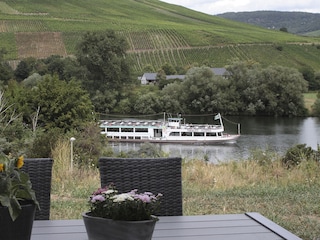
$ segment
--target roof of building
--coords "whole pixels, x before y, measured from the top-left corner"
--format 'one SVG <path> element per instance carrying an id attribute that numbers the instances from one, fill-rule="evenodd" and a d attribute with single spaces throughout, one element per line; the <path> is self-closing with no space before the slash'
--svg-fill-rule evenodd
<path id="1" fill-rule="evenodd" d="M 156 80 L 157 74 L 158 73 L 144 73 L 143 76 L 148 80 Z"/>
<path id="2" fill-rule="evenodd" d="M 215 75 L 221 76 L 228 75 L 229 75 L 228 71 L 224 68 L 211 68 L 211 69 Z"/>
<path id="3" fill-rule="evenodd" d="M 229 75 L 229 72 L 224 68 L 211 68 L 212 71 L 215 75 L 220 76 L 224 76 Z M 140 79 L 144 78 L 148 81 L 156 81 L 157 75 L 157 73 L 144 73 L 142 77 Z M 166 78 L 167 80 L 172 79 L 181 79 L 181 80 L 185 79 L 185 75 L 167 75 Z"/>
<path id="4" fill-rule="evenodd" d="M 167 81 L 169 79 L 184 79 L 185 77 L 185 75 L 167 75 L 166 77 Z"/>

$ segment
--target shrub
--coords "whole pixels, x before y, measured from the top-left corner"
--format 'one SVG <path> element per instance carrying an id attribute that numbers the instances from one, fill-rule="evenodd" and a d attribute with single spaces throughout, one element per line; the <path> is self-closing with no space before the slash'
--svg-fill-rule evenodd
<path id="1" fill-rule="evenodd" d="M 306 147 L 306 144 L 299 144 L 289 149 L 288 150 L 285 155 L 282 159 L 282 164 L 288 168 L 294 167 L 299 165 L 302 161 L 312 160 L 316 160 L 317 158 L 316 156 L 318 155 L 317 151 L 315 151 L 310 147 Z"/>

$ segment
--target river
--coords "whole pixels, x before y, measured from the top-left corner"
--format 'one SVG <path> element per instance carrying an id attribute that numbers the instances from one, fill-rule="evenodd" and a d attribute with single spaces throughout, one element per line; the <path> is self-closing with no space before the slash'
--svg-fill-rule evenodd
<path id="1" fill-rule="evenodd" d="M 282 155 L 291 147 L 297 144 L 305 144 L 317 151 L 317 145 L 320 144 L 320 119 L 312 117 L 304 118 L 296 118 L 252 117 L 226 116 L 224 120 L 225 129 L 227 133 L 237 133 L 237 126 L 233 123 L 240 123 L 241 129 L 241 136 L 235 144 L 213 145 L 194 145 L 172 144 L 157 144 L 158 147 L 170 156 L 181 156 L 188 159 L 200 158 L 201 159 L 206 159 L 214 163 L 232 160 L 237 160 L 246 159 L 253 150 L 272 150 Z M 115 152 L 124 151 L 135 150 L 139 149 L 140 144 L 136 143 L 110 143 Z M 208 117 L 204 118 L 187 118 L 185 122 L 194 123 L 212 123 L 212 119 Z"/>

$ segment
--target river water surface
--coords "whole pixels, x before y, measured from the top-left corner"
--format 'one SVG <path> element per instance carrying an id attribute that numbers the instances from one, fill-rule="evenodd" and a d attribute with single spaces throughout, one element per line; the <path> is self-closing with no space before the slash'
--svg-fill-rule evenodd
<path id="1" fill-rule="evenodd" d="M 246 159 L 253 150 L 272 150 L 280 154 L 284 154 L 289 148 L 297 144 L 305 144 L 317 150 L 317 145 L 320 144 L 320 119 L 312 117 L 304 118 L 284 118 L 262 117 L 233 117 L 227 116 L 224 120 L 225 129 L 227 133 L 237 133 L 237 125 L 234 123 L 240 123 L 241 129 L 241 135 L 236 144 L 212 145 L 194 145 L 172 144 L 156 144 L 160 149 L 172 156 L 180 156 L 189 159 L 197 158 L 206 159 L 213 163 L 224 161 Z M 110 143 L 115 152 L 123 151 L 138 150 L 141 144 L 136 143 Z M 186 122 L 191 123 L 207 123 L 212 124 L 212 117 L 187 119 Z"/>

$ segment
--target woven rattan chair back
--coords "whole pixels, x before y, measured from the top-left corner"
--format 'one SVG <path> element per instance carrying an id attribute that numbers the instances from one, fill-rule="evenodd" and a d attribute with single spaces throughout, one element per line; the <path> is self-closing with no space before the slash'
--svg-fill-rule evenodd
<path id="1" fill-rule="evenodd" d="M 26 158 L 24 161 L 23 170 L 28 173 L 32 184 L 32 187 L 36 194 L 37 201 L 38 201 L 41 208 L 36 210 L 35 219 L 38 220 L 48 220 L 50 217 L 50 205 L 51 187 L 52 171 L 53 159 L 49 158 Z"/>
<path id="2" fill-rule="evenodd" d="M 159 193 L 163 194 L 160 210 L 155 214 L 158 216 L 181 216 L 183 212 L 182 209 L 182 193 L 181 170 L 181 158 L 109 158 L 103 157 L 99 159 L 99 166 L 101 186 L 103 187 L 109 185 L 110 183 L 114 183 L 117 189 L 122 192 L 126 192 L 137 188 L 141 193 L 147 191 L 155 194 Z"/>

